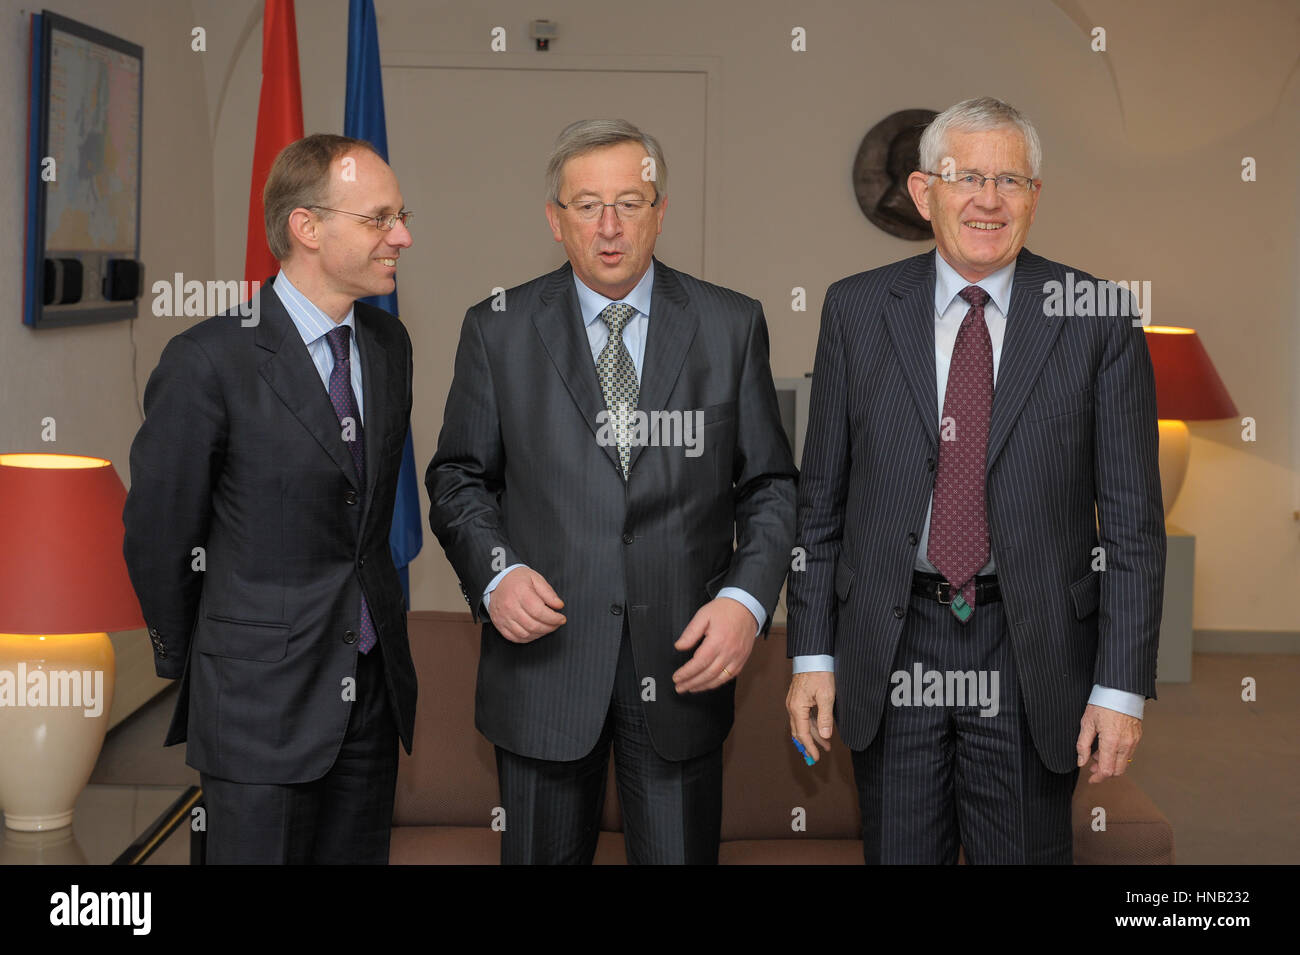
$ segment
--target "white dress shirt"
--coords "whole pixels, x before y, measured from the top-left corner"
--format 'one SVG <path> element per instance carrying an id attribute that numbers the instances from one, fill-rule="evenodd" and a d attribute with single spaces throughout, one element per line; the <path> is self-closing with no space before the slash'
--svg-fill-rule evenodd
<path id="1" fill-rule="evenodd" d="M 302 294 L 281 271 L 277 274 L 272 287 L 284 306 L 304 343 L 328 394 L 330 377 L 334 363 L 333 354 L 325 335 L 342 324 L 353 329 L 349 339 L 350 382 L 356 399 L 358 414 L 364 428 L 364 395 L 362 385 L 362 369 L 354 317 L 354 308 L 350 307 L 344 319 L 337 323 Z"/>

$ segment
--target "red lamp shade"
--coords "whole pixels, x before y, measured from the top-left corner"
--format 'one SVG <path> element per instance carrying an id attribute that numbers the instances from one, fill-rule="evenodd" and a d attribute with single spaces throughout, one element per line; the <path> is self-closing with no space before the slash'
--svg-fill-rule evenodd
<path id="1" fill-rule="evenodd" d="M 124 561 L 122 513 L 127 493 L 110 461 L 98 458 L 50 454 L 0 454 L 0 633 L 66 634 L 136 629 L 145 625 Z"/>
<path id="2" fill-rule="evenodd" d="M 1195 331 L 1189 328 L 1158 326 L 1146 326 L 1146 340 L 1154 367 L 1158 417 L 1162 419 L 1189 420 L 1211 420 L 1237 417 L 1238 411 Z"/>

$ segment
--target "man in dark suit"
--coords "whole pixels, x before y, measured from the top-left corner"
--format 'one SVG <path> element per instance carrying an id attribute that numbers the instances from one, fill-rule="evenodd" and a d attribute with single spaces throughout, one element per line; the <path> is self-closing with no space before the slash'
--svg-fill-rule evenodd
<path id="1" fill-rule="evenodd" d="M 355 299 L 393 291 L 397 258 L 411 243 L 396 177 L 366 142 L 319 134 L 290 145 L 276 158 L 265 188 L 267 240 L 282 269 L 256 299 L 255 322 L 233 313 L 206 320 L 170 340 L 144 394 L 146 418 L 130 450 L 132 484 L 124 513 L 126 562 L 149 627 L 158 675 L 182 680 L 167 745 L 188 740 L 187 763 L 200 771 L 207 811 L 209 863 L 386 863 L 395 789 L 398 737 L 410 751 L 416 692 L 400 583 L 387 546 L 397 479 L 411 405 L 411 346 L 406 330 L 394 316 Z"/>
<path id="2" fill-rule="evenodd" d="M 733 720 L 734 685 L 760 632 L 766 632 L 785 575 L 794 527 L 795 469 L 778 414 L 762 306 L 752 299 L 673 270 L 651 257 L 666 207 L 666 167 L 657 141 L 623 121 L 590 120 L 572 124 L 559 137 L 548 170 L 548 221 L 570 264 L 470 308 L 465 320 L 438 448 L 427 475 L 433 526 L 478 620 L 484 613 L 475 725 L 495 744 L 505 824 L 501 858 L 508 863 L 591 862 L 594 852 L 612 742 L 629 861 L 636 863 L 716 863 L 720 830 L 722 745 Z"/>
<path id="3" fill-rule="evenodd" d="M 1144 699 L 1153 696 L 1165 555 L 1153 372 L 1142 330 L 1128 314 L 1062 316 L 1052 303 L 1070 272 L 1076 288 L 1096 280 L 1024 249 L 1041 190 L 1039 140 L 1031 124 L 1006 103 L 986 98 L 959 103 L 936 118 L 921 139 L 921 167 L 908 181 L 917 208 L 934 227 L 937 250 L 844 279 L 827 290 L 818 345 L 800 490 L 797 544 L 806 550 L 806 571 L 791 573 L 788 647 L 796 668 L 787 701 L 792 731 L 813 755 L 829 747 L 833 712 L 853 756 L 867 862 L 955 862 L 961 845 L 971 863 L 1071 862 L 1070 806 L 1077 775 L 1096 742 L 1090 781 L 1124 773 L 1140 738 Z"/>

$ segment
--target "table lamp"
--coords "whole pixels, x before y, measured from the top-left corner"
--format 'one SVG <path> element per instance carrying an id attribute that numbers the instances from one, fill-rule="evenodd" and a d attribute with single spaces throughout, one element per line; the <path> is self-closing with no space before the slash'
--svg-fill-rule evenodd
<path id="1" fill-rule="evenodd" d="M 1191 420 L 1214 420 L 1237 417 L 1238 411 L 1194 329 L 1180 327 L 1153 325 L 1145 327 L 1146 339 L 1154 368 L 1160 441 L 1159 460 L 1165 517 L 1171 513 L 1186 476 L 1190 452 L 1189 432 L 1185 422 Z"/>
<path id="2" fill-rule="evenodd" d="M 71 825 L 74 805 L 96 763 L 108 725 L 115 675 L 114 652 L 106 632 L 142 628 L 145 622 L 124 565 L 122 512 L 127 492 L 109 460 L 68 454 L 0 454 L 0 804 L 8 828 L 27 831 L 51 830 Z"/>

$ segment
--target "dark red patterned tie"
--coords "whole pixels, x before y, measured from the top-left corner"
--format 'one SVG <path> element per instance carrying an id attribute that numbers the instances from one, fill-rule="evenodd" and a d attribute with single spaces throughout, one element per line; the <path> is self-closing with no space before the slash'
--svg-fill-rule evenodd
<path id="1" fill-rule="evenodd" d="M 360 485 L 359 490 L 363 495 L 365 483 L 365 462 L 363 429 L 359 410 L 351 384 L 350 361 L 350 343 L 351 327 L 341 324 L 326 335 L 334 360 L 329 381 L 329 395 L 344 432 L 344 436 L 356 468 Z M 361 600 L 361 615 L 359 631 L 358 650 L 364 654 L 369 653 L 376 644 L 377 634 L 363 593 Z M 352 428 L 346 427 L 350 421 Z"/>
<path id="2" fill-rule="evenodd" d="M 970 617 L 975 603 L 975 575 L 989 560 L 989 545 L 985 493 L 986 460 L 993 391 L 992 346 L 983 311 L 989 295 L 981 288 L 975 285 L 964 287 L 958 295 L 970 304 L 955 341 L 949 369 L 941 420 L 939 458 L 933 498 L 927 557 L 952 586 L 951 612 L 964 624 Z"/>

